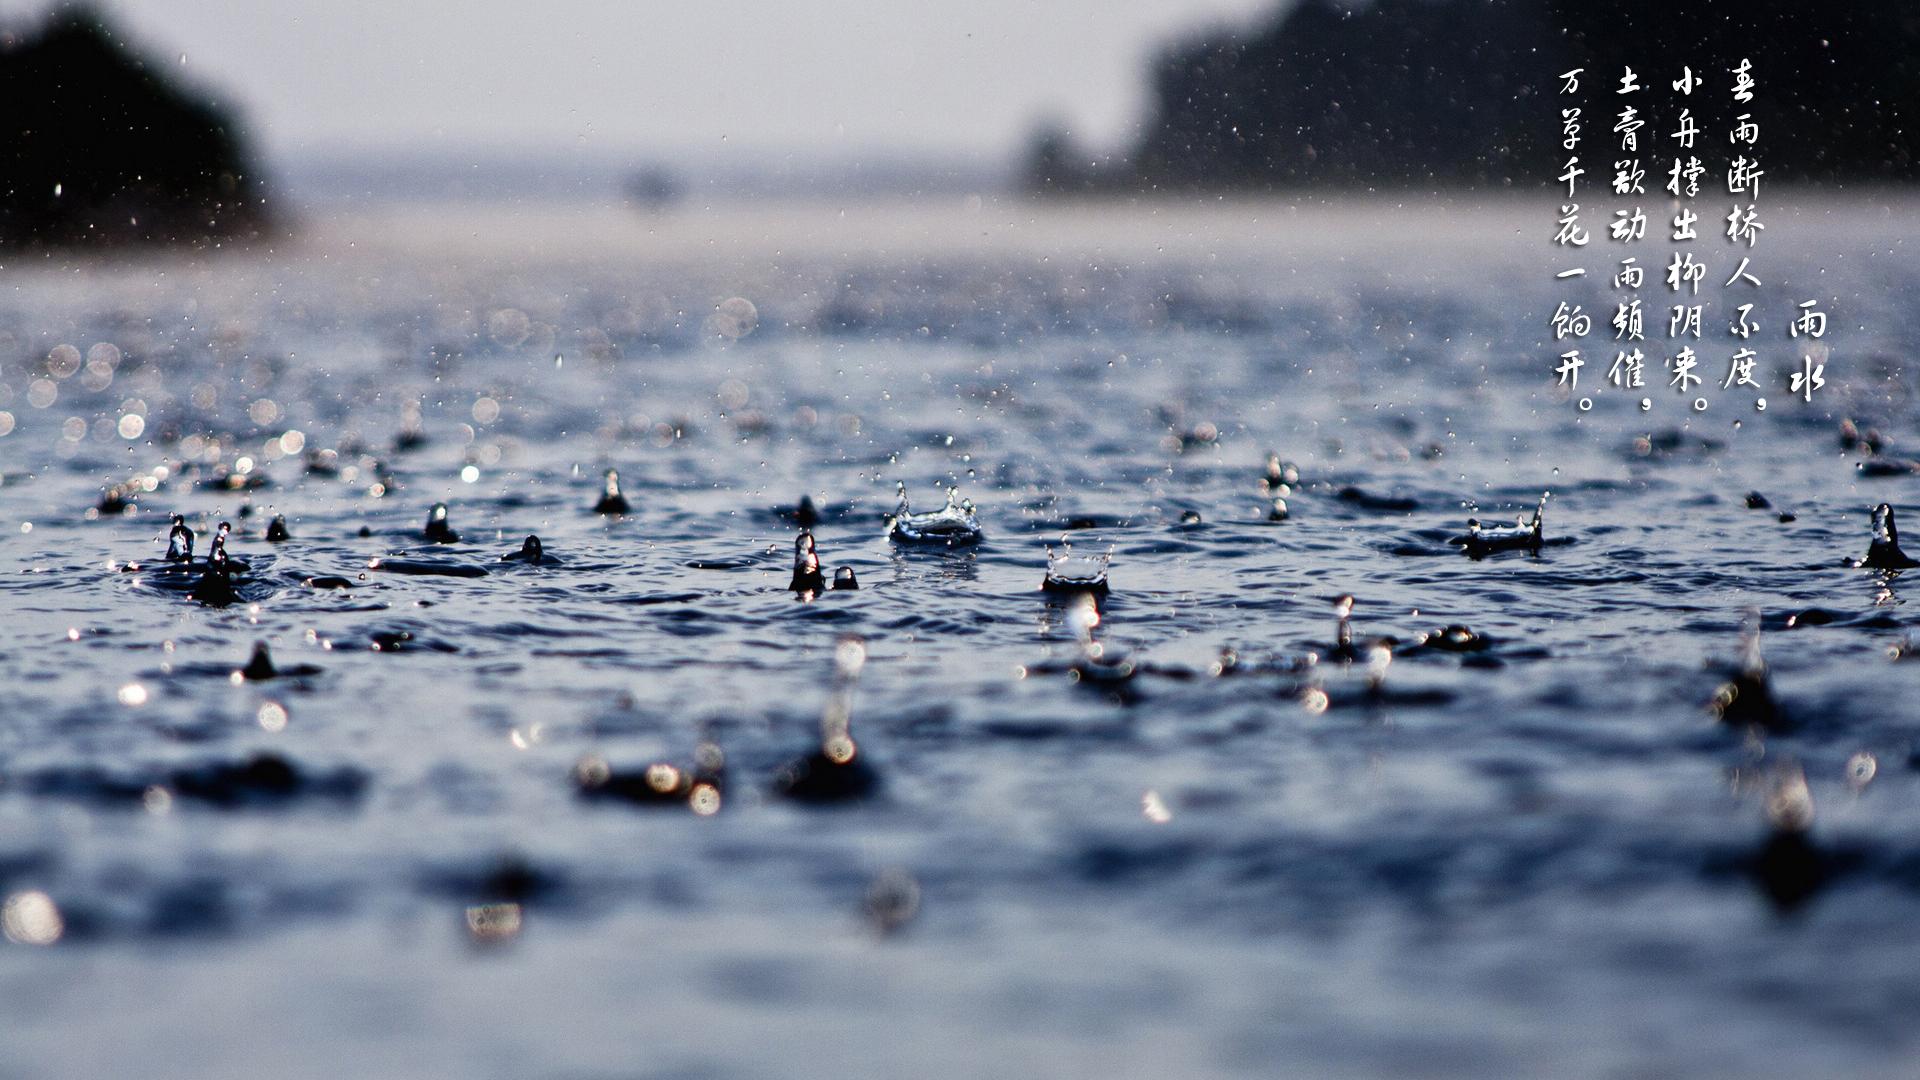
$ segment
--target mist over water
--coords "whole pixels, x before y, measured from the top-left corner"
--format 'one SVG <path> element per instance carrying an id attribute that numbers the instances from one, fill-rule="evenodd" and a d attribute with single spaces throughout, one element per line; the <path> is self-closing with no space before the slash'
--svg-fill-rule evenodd
<path id="1" fill-rule="evenodd" d="M 314 216 L 298 243 L 206 258 L 10 262 L 0 309 L 0 896 L 7 898 L 0 1073 L 498 1076 L 1035 1074 L 1146 1075 L 1902 1075 L 1915 1049 L 1904 1005 L 1920 988 L 1920 781 L 1913 764 L 1919 666 L 1889 658 L 1909 627 L 1904 576 L 1842 565 L 1866 553 L 1875 503 L 1920 515 L 1914 475 L 1863 476 L 1837 434 L 1850 416 L 1910 456 L 1914 207 L 1908 197 L 1781 198 L 1764 243 L 1767 410 L 1718 389 L 1598 393 L 1606 360 L 1587 368 L 1590 413 L 1554 386 L 1552 209 L 1544 199 L 1040 205 L 991 198 L 838 206 L 826 201 L 646 215 L 612 207 L 376 208 Z M 229 607 L 201 605 L 155 574 L 174 513 L 247 563 Z M 1753 608 L 1783 730 L 1761 737 L 1718 723 L 1706 706 L 1742 660 L 1741 625 Z M 1835 312 L 1825 388 L 1808 405 L 1785 392 L 1784 311 L 1811 297 Z M 957 489 L 978 513 L 980 544 L 898 546 L 887 537 L 901 482 L 920 511 Z M 1040 589 L 1063 533 L 1078 553 L 1113 552 L 1097 609 Z M 1468 558 L 1448 538 L 1532 512 L 1547 489 L 1543 548 Z M 825 800 L 796 796 L 794 765 L 838 754 L 845 736 L 874 783 Z M 789 591 L 802 494 L 822 569 L 853 568 L 858 590 Z M 1817 858 L 1790 863 L 1769 842 L 1785 789 Z M 1267 453 L 1299 466 L 1276 522 Z M 232 677 L 265 640 L 279 678 Z M 500 560 L 533 533 L 555 563 Z M 614 467 L 627 512 L 595 512 Z M 422 535 L 437 502 L 457 542 Z M 127 482 L 127 514 L 88 514 Z M 463 572 L 384 573 L 374 560 Z M 1352 596 L 1344 654 L 1335 602 Z"/>

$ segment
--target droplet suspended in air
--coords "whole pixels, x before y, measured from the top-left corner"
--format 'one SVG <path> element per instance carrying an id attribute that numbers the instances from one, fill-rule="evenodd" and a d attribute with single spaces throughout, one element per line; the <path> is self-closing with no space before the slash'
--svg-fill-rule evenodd
<path id="1" fill-rule="evenodd" d="M 708 329 L 717 336 L 736 341 L 751 334 L 757 327 L 759 318 L 756 306 L 745 298 L 736 296 L 723 301 L 716 306 L 714 312 L 707 320 Z"/>
<path id="2" fill-rule="evenodd" d="M 35 890 L 13 893 L 0 908 L 0 930 L 8 940 L 19 945 L 46 946 L 56 943 L 64 934 L 64 920 L 56 904 L 46 893 Z"/>

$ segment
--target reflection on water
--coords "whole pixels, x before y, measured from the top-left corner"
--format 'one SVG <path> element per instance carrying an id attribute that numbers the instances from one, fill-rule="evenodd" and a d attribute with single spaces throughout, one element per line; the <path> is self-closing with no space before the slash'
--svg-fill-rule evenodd
<path id="1" fill-rule="evenodd" d="M 1908 636 L 1893 514 L 1916 503 L 1910 474 L 1855 463 L 1901 460 L 1916 418 L 1901 357 L 1916 333 L 1909 207 L 1808 206 L 1778 215 L 1774 286 L 1850 309 L 1812 406 L 1780 394 L 1766 413 L 1601 395 L 1582 413 L 1552 385 L 1543 320 L 1555 282 L 1516 205 L 1087 207 L 771 208 L 633 219 L 527 206 L 487 223 L 424 214 L 317 222 L 303 247 L 212 261 L 9 265 L 0 305 L 0 831 L 0 991 L 13 1003 L 0 1072 L 113 1076 L 143 1069 L 329 1076 L 321 1050 L 356 1039 L 370 1074 L 595 1076 L 636 1070 L 631 1047 L 581 1033 L 630 1028 L 663 1074 L 791 1075 L 793 1045 L 849 1075 L 1087 1070 L 1103 1075 L 1316 1074 L 1892 1074 L 1915 1046 L 1900 1004 L 1919 990 L 1920 822 Z M 1459 558 L 1460 523 L 1531 512 L 1512 532 L 1482 525 L 1483 559 Z M 935 510 L 899 506 L 900 487 L 966 493 Z"/>

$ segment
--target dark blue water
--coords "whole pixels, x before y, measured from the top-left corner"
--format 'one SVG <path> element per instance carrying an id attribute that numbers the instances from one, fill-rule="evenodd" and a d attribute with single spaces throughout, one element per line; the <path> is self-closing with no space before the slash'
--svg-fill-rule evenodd
<path id="1" fill-rule="evenodd" d="M 1612 302 L 1555 285 L 1551 207 L 1515 203 L 1056 209 L 1014 204 L 714 211 L 653 220 L 582 208 L 321 218 L 289 249 L 140 263 L 16 262 L 0 280 L 0 893 L 9 898 L 0 1075 L 554 1076 L 1023 1075 L 1908 1075 L 1914 1062 L 1909 1004 L 1920 991 L 1919 665 L 1889 659 L 1911 622 L 1902 575 L 1847 568 L 1882 500 L 1920 522 L 1920 476 L 1863 477 L 1837 435 L 1843 417 L 1884 433 L 1887 459 L 1920 452 L 1906 353 L 1916 335 L 1912 206 L 1865 199 L 1781 208 L 1760 247 L 1768 410 L 1711 380 L 1704 414 L 1661 383 L 1579 409 L 1553 382 L 1547 320 L 1557 299 Z M 205 607 L 152 572 L 174 511 L 249 563 L 231 607 Z M 1748 610 L 1759 610 L 1781 731 L 1740 731 L 1706 708 L 1738 659 Z M 976 548 L 900 548 L 885 533 L 898 482 L 927 510 L 954 484 L 977 505 L 986 537 Z M 839 687 L 867 780 L 822 803 L 784 795 Z M 1047 545 L 1071 531 L 1077 551 L 1114 550 L 1097 627 L 1040 589 Z M 1784 311 L 1813 297 L 1832 313 L 1826 385 L 1809 404 L 1785 392 Z M 1470 516 L 1511 520 L 1549 490 L 1544 548 L 1472 560 L 1448 543 Z M 852 566 L 859 591 L 787 592 L 799 496 L 811 495 L 823 567 Z M 1769 846 L 1769 796 L 1803 774 L 1814 814 L 1792 847 Z M 682 771 L 650 805 L 580 789 L 582 772 L 640 782 L 654 762 Z M 1278 523 L 1262 475 L 1269 450 L 1300 465 Z M 415 576 L 368 568 L 378 558 L 485 568 L 485 577 Z M 231 680 L 259 640 L 299 678 Z M 631 514 L 594 514 L 604 468 L 618 468 Z M 1451 623 L 1486 639 L 1478 652 L 1415 647 Z M 126 514 L 92 514 L 105 487 L 145 477 Z M 1335 599 L 1351 594 L 1356 660 L 1336 652 Z M 442 500 L 461 542 L 428 545 L 419 529 Z M 559 566 L 501 563 L 535 532 Z M 865 642 L 857 687 L 834 671 L 846 638 Z"/>

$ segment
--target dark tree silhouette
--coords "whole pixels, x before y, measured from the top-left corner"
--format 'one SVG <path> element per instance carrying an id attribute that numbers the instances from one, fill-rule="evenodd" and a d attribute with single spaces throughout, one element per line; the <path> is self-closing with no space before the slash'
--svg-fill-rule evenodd
<path id="1" fill-rule="evenodd" d="M 29 32 L 0 34 L 0 248 L 139 243 L 206 244 L 255 236 L 269 222 L 263 183 L 227 110 L 186 90 L 134 52 L 90 8 L 68 7 L 50 14 L 43 25 Z"/>
<path id="2" fill-rule="evenodd" d="M 1920 11 L 1902 0 L 1863 0 L 1817 7 L 1794 0 L 1516 0 L 1299 0 L 1247 30 L 1219 29 L 1175 42 L 1151 66 L 1153 104 L 1137 143 L 1102 183 L 1131 190 L 1258 190 L 1320 185 L 1376 187 L 1493 187 L 1546 184 L 1558 169 L 1559 72 L 1584 65 L 1585 156 L 1610 169 L 1615 86 L 1624 66 L 1632 65 L 1648 90 L 1638 101 L 1649 122 L 1644 157 L 1650 181 L 1680 103 L 1669 87 L 1687 65 L 1705 82 L 1687 101 L 1701 125 L 1705 160 L 1721 160 L 1732 109 L 1730 68 L 1749 57 L 1760 85 L 1752 110 L 1762 130 L 1761 155 L 1769 180 L 1886 181 L 1917 178 L 1912 136 L 1920 99 Z"/>
<path id="3" fill-rule="evenodd" d="M 1088 191 L 1097 183 L 1087 153 L 1078 146 L 1064 126 L 1048 122 L 1040 126 L 1031 137 L 1026 157 L 1025 185 L 1032 190 L 1057 194 Z"/>
<path id="4" fill-rule="evenodd" d="M 1624 64 L 1632 64 L 1659 101 L 1685 65 L 1706 82 L 1689 100 L 1706 136 L 1716 140 L 1719 157 L 1735 110 L 1750 110 L 1761 125 L 1761 153 L 1770 179 L 1838 183 L 1850 181 L 1910 181 L 1920 178 L 1920 164 L 1915 157 L 1915 123 L 1920 120 L 1920 8 L 1904 0 L 1851 0 L 1845 3 L 1807 4 L 1789 0 L 1628 0 L 1604 5 L 1554 0 L 1554 20 L 1566 28 L 1571 59 L 1610 81 L 1602 90 L 1610 96 Z M 1732 67 L 1750 58 L 1759 84 L 1751 106 L 1737 106 L 1731 101 Z"/>

